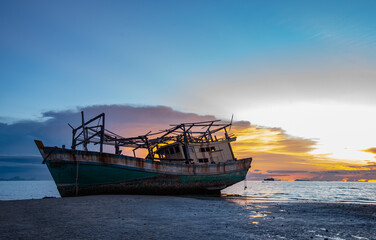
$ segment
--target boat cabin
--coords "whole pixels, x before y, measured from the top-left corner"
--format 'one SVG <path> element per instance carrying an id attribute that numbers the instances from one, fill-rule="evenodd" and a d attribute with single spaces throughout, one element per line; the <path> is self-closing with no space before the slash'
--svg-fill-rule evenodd
<path id="1" fill-rule="evenodd" d="M 235 160 L 230 144 L 230 141 L 234 141 L 235 137 L 231 139 L 227 139 L 219 140 L 211 142 L 193 142 L 189 143 L 187 148 L 189 154 L 189 158 L 188 158 L 184 144 L 177 142 L 160 147 L 155 153 L 157 154 L 160 161 L 177 162 L 181 163 L 183 161 L 196 164 L 211 164 L 222 163 Z"/>

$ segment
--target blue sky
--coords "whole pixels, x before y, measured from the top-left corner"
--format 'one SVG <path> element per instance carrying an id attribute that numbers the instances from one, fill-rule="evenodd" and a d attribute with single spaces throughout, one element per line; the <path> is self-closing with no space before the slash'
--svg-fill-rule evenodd
<path id="1" fill-rule="evenodd" d="M 259 125 L 283 128 L 290 134 L 302 137 L 316 139 L 320 142 L 319 154 L 333 154 L 339 158 L 345 158 L 351 155 L 351 160 L 370 161 L 374 159 L 374 155 L 361 151 L 375 146 L 376 98 L 374 92 L 376 88 L 376 5 L 375 1 L 0 1 L 0 80 L 0 122 L 10 123 L 19 120 L 39 120 L 43 112 L 74 109 L 78 106 L 89 106 L 101 104 L 164 105 L 181 111 L 215 115 L 220 118 L 229 118 L 233 112 L 236 120 L 246 120 Z M 345 130 L 351 137 L 341 136 Z"/>
<path id="2" fill-rule="evenodd" d="M 252 67 L 260 62 L 289 61 L 304 58 L 310 63 L 310 58 L 320 58 L 329 55 L 343 54 L 356 55 L 373 62 L 375 50 L 375 3 L 371 1 L 276 1 L 189 1 L 185 2 L 167 1 L 23 1 L 1 1 L 0 24 L 2 36 L 0 40 L 1 96 L 1 116 L 11 118 L 28 118 L 38 116 L 41 111 L 53 109 L 64 109 L 78 105 L 126 103 L 139 104 L 167 104 L 174 105 L 169 96 L 184 89 L 191 88 L 190 82 L 202 75 L 210 74 L 244 64 Z M 184 103 L 173 107 L 185 109 Z M 216 80 L 209 79 L 210 84 Z"/>

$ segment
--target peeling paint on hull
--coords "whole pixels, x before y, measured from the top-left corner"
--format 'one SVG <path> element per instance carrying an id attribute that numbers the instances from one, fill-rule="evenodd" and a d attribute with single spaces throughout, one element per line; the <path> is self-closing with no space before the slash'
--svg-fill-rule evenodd
<path id="1" fill-rule="evenodd" d="M 127 156 L 87 151 L 83 151 L 46 147 L 39 148 L 44 159 L 62 197 L 81 195 L 104 194 L 188 194 L 219 193 L 220 190 L 237 182 L 244 180 L 250 166 L 252 159 L 250 158 L 218 164 L 212 164 L 202 165 L 167 163 L 161 162 Z"/>

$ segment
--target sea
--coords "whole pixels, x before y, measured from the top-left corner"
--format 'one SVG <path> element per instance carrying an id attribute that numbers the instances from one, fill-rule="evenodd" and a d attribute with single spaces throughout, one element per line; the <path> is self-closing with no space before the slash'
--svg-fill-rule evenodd
<path id="1" fill-rule="evenodd" d="M 335 182 L 313 181 L 242 181 L 221 191 L 224 196 L 236 197 L 252 201 L 288 201 L 323 202 L 358 203 L 367 203 L 376 204 L 376 182 Z M 13 200 L 40 199 L 48 197 L 61 198 L 55 184 L 51 179 L 47 181 L 0 181 L 0 200 Z"/>

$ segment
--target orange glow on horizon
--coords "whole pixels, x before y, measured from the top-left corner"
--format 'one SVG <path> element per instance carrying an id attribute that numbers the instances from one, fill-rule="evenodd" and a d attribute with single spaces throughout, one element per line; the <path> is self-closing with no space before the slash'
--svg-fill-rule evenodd
<path id="1" fill-rule="evenodd" d="M 359 163 L 349 162 L 345 160 L 332 158 L 329 154 L 317 154 L 311 153 L 317 148 L 316 141 L 309 139 L 293 137 L 285 133 L 282 129 L 276 128 L 266 128 L 249 125 L 251 126 L 233 126 L 232 133 L 237 137 L 237 141 L 232 144 L 234 153 L 238 159 L 249 157 L 253 157 L 252 168 L 250 172 L 251 179 L 259 179 L 272 177 L 278 180 L 289 181 L 293 181 L 297 179 L 304 179 L 342 181 L 367 181 L 371 170 L 376 170 L 376 164 L 370 163 L 367 165 Z M 369 149 L 370 152 L 375 149 Z"/>

